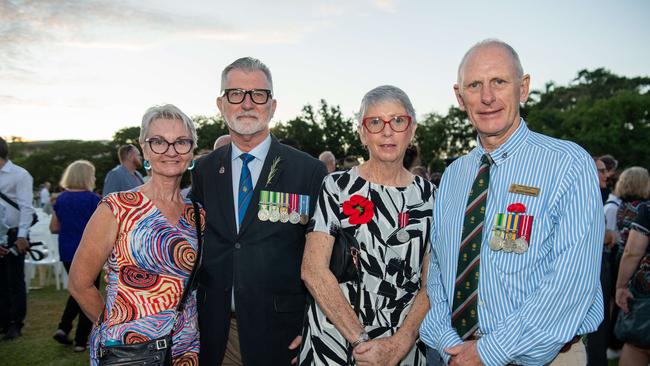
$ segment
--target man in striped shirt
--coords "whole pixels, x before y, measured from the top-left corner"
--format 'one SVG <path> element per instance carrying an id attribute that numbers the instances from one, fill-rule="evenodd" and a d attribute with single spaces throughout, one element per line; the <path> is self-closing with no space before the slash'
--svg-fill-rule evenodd
<path id="1" fill-rule="evenodd" d="M 472 47 L 464 56 L 458 69 L 458 81 L 454 88 L 458 102 L 477 131 L 477 147 L 450 165 L 443 175 L 433 213 L 432 250 L 427 288 L 431 307 L 420 329 L 422 339 L 451 365 L 506 365 L 585 364 L 584 347 L 577 336 L 595 331 L 603 317 L 603 302 L 599 278 L 599 270 L 604 229 L 604 220 L 596 170 L 592 157 L 576 144 L 542 135 L 529 130 L 519 111 L 519 104 L 527 101 L 530 77 L 524 74 L 517 53 L 506 43 L 496 40 L 485 40 Z M 476 254 L 468 268 L 476 270 L 477 287 L 463 277 L 467 269 L 457 273 L 459 262 L 467 259 L 463 229 L 471 189 L 481 166 L 482 157 L 488 169 L 484 216 L 472 232 L 477 235 L 469 241 Z M 467 310 L 468 317 L 462 319 L 462 325 L 475 326 L 467 332 L 458 325 L 456 314 Z M 461 302 L 459 307 L 454 306 L 454 300 Z"/>

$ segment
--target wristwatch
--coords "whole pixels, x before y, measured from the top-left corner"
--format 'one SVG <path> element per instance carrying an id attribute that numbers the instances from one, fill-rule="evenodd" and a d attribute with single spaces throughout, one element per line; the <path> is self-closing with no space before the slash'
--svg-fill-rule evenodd
<path id="1" fill-rule="evenodd" d="M 356 341 L 354 341 L 351 345 L 351 346 L 353 349 L 355 348 L 362 343 L 366 342 L 370 340 L 370 338 L 368 334 L 364 329 L 359 335 Z"/>

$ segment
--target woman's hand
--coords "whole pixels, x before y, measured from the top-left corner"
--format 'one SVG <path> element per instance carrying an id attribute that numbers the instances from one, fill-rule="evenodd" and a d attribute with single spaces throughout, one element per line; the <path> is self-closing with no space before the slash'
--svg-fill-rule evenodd
<path id="1" fill-rule="evenodd" d="M 622 287 L 624 288 L 618 288 L 616 289 L 615 300 L 616 304 L 623 310 L 625 314 L 629 313 L 629 308 L 628 303 L 629 299 L 633 299 L 634 297 L 630 291 L 627 287 Z"/>
<path id="2" fill-rule="evenodd" d="M 395 335 L 394 336 L 381 338 L 370 340 L 361 344 L 354 348 L 353 352 L 353 356 L 358 366 L 374 365 L 389 366 L 398 364 L 408 352 L 412 345 L 407 345 L 404 340 Z"/>

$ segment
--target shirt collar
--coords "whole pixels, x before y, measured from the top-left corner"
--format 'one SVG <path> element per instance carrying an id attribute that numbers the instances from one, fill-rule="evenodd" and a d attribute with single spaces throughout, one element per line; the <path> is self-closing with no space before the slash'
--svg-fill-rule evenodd
<path id="1" fill-rule="evenodd" d="M 500 146 L 495 150 L 489 154 L 494 164 L 498 166 L 502 164 L 510 157 L 516 154 L 524 144 L 530 134 L 530 132 L 524 119 L 520 117 L 520 124 L 516 131 Z M 485 149 L 481 145 L 479 137 L 477 135 L 477 147 L 475 151 L 476 158 L 479 159 L 482 155 L 487 153 Z"/>
<path id="2" fill-rule="evenodd" d="M 13 169 L 14 165 L 11 161 L 7 159 L 4 165 L 0 171 L 4 172 L 5 173 L 10 173 Z"/>
<path id="3" fill-rule="evenodd" d="M 270 148 L 272 139 L 269 133 L 266 138 L 259 144 L 247 153 L 253 156 L 260 161 L 264 161 L 268 152 Z M 231 142 L 232 147 L 231 152 L 231 158 L 233 161 L 239 158 L 243 151 L 238 148 L 235 144 Z"/>

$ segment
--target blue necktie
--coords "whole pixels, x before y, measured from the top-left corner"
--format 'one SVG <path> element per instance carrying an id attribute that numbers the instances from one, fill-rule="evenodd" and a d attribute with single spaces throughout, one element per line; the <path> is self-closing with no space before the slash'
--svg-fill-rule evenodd
<path id="1" fill-rule="evenodd" d="M 239 156 L 243 163 L 239 182 L 238 199 L 238 219 L 240 227 L 251 199 L 253 191 L 252 179 L 250 170 L 247 164 L 254 159 L 254 156 L 247 153 L 244 153 Z"/>

